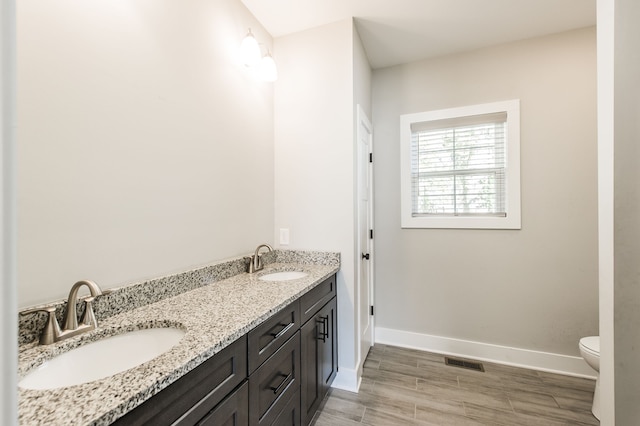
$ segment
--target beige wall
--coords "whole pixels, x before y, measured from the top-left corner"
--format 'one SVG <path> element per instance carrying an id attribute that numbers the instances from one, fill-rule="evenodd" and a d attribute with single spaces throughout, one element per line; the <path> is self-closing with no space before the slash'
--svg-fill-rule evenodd
<path id="1" fill-rule="evenodd" d="M 273 85 L 257 81 L 236 59 L 238 47 L 249 26 L 266 48 L 271 45 L 271 38 L 238 0 L 176 2 L 168 0 L 150 2 L 65 0 L 53 2 L 20 2 L 18 9 L 18 217 L 19 307 L 66 297 L 71 284 L 80 279 L 90 279 L 107 288 L 250 252 L 260 242 L 273 242 Z"/>
<path id="2" fill-rule="evenodd" d="M 595 28 L 585 29 L 446 57 L 377 70 L 373 77 L 373 116 L 376 159 L 375 165 L 376 269 L 376 326 L 391 329 L 546 352 L 579 356 L 577 345 L 579 337 L 598 333 L 596 119 L 596 61 Z M 399 114 L 513 99 L 521 101 L 521 162 L 522 230 L 456 230 L 400 229 Z"/>

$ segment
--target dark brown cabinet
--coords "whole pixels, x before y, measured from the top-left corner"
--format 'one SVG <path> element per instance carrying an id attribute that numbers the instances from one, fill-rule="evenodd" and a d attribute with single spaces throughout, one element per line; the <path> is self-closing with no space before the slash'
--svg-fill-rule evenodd
<path id="1" fill-rule="evenodd" d="M 248 362 L 249 374 L 251 374 L 264 362 L 270 357 L 291 337 L 297 332 L 300 326 L 299 313 L 299 303 L 297 299 L 296 301 L 280 311 L 256 327 L 248 333 Z"/>
<path id="2" fill-rule="evenodd" d="M 321 369 L 320 369 L 324 394 L 328 391 L 337 373 L 338 369 L 337 342 L 337 299 L 334 297 L 322 310 L 318 315 L 326 324 L 324 329 L 325 337 L 322 341 Z"/>
<path id="3" fill-rule="evenodd" d="M 249 413 L 251 425 L 272 425 L 290 399 L 299 392 L 300 380 L 300 334 L 298 332 L 283 345 L 263 364 L 253 373 L 249 377 Z"/>
<path id="4" fill-rule="evenodd" d="M 300 410 L 300 393 L 298 390 L 292 397 L 278 415 L 274 421 L 272 425 L 283 426 L 299 426 L 301 421 Z"/>
<path id="5" fill-rule="evenodd" d="M 118 420 L 114 424 L 122 426 L 140 425 L 223 426 L 289 426 L 308 425 L 337 373 L 337 334 L 336 275 L 324 281 L 220 352 Z"/>
<path id="6" fill-rule="evenodd" d="M 301 327 L 301 346 L 302 366 L 301 389 L 301 402 L 302 424 L 308 425 L 327 392 L 337 372 L 336 310 L 337 310 L 336 298 L 334 297 Z"/>
<path id="7" fill-rule="evenodd" d="M 195 425 L 205 417 L 233 391 L 237 386 L 246 381 L 247 373 L 247 350 L 246 335 L 235 342 L 176 381 L 163 390 L 116 421 L 114 424 L 130 426 L 139 425 Z M 237 398 L 236 403 L 236 409 L 247 413 L 248 409 L 247 398 Z"/>
<path id="8" fill-rule="evenodd" d="M 213 410 L 197 423 L 198 426 L 245 426 L 249 424 L 248 403 L 248 383 L 245 382 L 243 385 L 230 395 Z"/>

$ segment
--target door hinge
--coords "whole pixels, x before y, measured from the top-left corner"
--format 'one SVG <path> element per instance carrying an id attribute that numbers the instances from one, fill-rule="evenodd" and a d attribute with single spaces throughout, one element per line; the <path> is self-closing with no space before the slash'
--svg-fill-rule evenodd
<path id="1" fill-rule="evenodd" d="M 370 307 L 370 315 L 373 316 L 374 314 L 374 307 L 372 304 Z"/>
<path id="2" fill-rule="evenodd" d="M 369 162 L 372 163 L 373 161 L 373 155 L 371 152 L 369 155 Z"/>
<path id="3" fill-rule="evenodd" d="M 373 229 L 370 229 L 370 239 L 373 239 L 373 231 L 374 233 Z"/>

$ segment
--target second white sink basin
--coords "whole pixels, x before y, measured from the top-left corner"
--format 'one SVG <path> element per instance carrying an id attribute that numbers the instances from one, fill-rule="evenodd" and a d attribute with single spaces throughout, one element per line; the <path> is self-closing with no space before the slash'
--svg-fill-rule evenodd
<path id="1" fill-rule="evenodd" d="M 105 378 L 142 364 L 156 357 L 169 350 L 181 340 L 186 331 L 174 328 L 152 328 L 133 331 L 109 337 L 76 348 L 47 361 L 29 373 L 18 383 L 19 387 L 39 390 L 60 388 L 89 382 Z"/>
<path id="2" fill-rule="evenodd" d="M 263 275 L 258 278 L 259 280 L 266 281 L 285 281 L 297 279 L 305 277 L 309 274 L 301 271 L 283 271 L 281 272 L 276 272 Z"/>

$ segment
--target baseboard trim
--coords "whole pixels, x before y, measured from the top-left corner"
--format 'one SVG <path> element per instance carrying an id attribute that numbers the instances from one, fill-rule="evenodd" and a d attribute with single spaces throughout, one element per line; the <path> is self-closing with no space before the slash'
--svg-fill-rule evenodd
<path id="1" fill-rule="evenodd" d="M 577 377 L 596 379 L 596 374 L 585 362 L 581 357 L 571 356 L 484 343 L 418 333 L 375 327 L 375 342 L 385 344 L 474 359 L 484 361 Z"/>
<path id="2" fill-rule="evenodd" d="M 340 367 L 333 382 L 331 386 L 338 389 L 354 392 L 358 392 L 360 385 L 361 381 L 361 377 L 358 377 L 357 370 L 353 369 L 347 369 Z"/>

